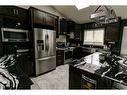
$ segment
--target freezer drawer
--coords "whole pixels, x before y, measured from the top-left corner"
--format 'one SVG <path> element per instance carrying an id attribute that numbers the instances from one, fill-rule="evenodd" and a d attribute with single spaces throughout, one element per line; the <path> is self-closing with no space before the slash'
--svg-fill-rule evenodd
<path id="1" fill-rule="evenodd" d="M 43 73 L 47 72 L 56 68 L 56 56 L 50 56 L 52 57 L 48 57 L 37 59 L 36 60 L 36 76 Z"/>

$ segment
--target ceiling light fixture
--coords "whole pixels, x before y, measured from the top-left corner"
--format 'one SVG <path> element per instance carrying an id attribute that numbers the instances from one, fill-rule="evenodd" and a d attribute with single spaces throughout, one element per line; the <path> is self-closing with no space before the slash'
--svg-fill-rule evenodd
<path id="1" fill-rule="evenodd" d="M 115 12 L 111 6 L 99 6 L 95 11 L 94 13 L 90 15 L 90 19 L 94 21 L 99 24 L 105 24 L 109 23 L 116 22 L 118 21 L 118 17 L 116 16 Z"/>

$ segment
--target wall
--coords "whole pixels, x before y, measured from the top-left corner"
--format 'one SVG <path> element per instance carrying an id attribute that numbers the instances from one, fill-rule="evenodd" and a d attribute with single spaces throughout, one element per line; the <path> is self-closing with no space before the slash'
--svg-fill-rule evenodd
<path id="1" fill-rule="evenodd" d="M 45 11 L 58 16 L 59 16 L 60 18 L 65 17 L 63 16 L 55 9 L 51 6 L 41 5 L 43 6 L 38 5 L 40 6 L 32 6 L 33 7 L 34 7 L 41 10 Z M 30 7 L 31 7 L 30 5 L 28 6 L 18 6 L 26 9 L 28 9 Z"/>
<path id="2" fill-rule="evenodd" d="M 120 30 L 120 37 L 119 42 L 119 46 L 120 48 L 122 44 L 123 32 L 124 26 L 127 26 L 127 19 L 123 19 L 122 21 L 121 19 Z M 127 86 L 114 82 L 114 86 L 119 89 L 127 89 Z M 121 49 L 123 49 L 122 47 Z"/>
<path id="3" fill-rule="evenodd" d="M 127 26 L 125 26 L 123 30 L 123 34 L 121 47 L 121 55 L 127 55 Z"/>
<path id="4" fill-rule="evenodd" d="M 64 35 L 59 35 L 59 38 L 56 39 L 56 42 L 66 42 L 66 36 Z"/>

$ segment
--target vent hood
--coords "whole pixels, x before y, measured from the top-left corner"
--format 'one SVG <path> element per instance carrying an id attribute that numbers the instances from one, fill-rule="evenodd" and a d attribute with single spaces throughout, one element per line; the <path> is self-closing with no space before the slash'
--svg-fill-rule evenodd
<path id="1" fill-rule="evenodd" d="M 94 13 L 90 15 L 90 19 L 94 21 L 99 24 L 105 24 L 115 22 L 119 21 L 118 20 L 118 19 L 116 15 L 114 10 L 113 10 L 111 6 L 99 6 L 95 11 Z"/>

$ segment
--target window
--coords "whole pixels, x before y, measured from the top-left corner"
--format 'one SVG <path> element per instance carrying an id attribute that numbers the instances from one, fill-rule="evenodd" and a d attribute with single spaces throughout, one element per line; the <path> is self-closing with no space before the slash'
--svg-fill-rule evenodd
<path id="1" fill-rule="evenodd" d="M 95 29 L 85 30 L 84 33 L 84 45 L 103 45 L 104 43 L 104 28 L 99 28 L 101 29 Z"/>

